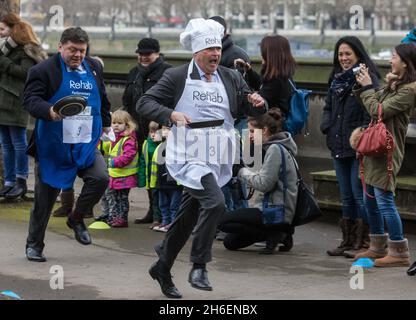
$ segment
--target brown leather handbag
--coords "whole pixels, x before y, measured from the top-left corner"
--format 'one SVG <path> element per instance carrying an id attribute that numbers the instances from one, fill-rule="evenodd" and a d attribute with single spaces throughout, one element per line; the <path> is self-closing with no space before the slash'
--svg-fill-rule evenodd
<path id="1" fill-rule="evenodd" d="M 385 191 L 392 175 L 393 165 L 393 152 L 395 145 L 393 136 L 387 129 L 382 120 L 382 104 L 379 102 L 378 109 L 378 116 L 377 120 L 372 119 L 367 129 L 364 130 L 357 144 L 356 148 L 360 161 L 360 175 L 364 190 L 369 197 L 374 198 L 365 191 L 364 174 L 363 156 L 374 157 L 381 157 L 387 154 L 387 172 L 388 178 L 386 184 Z"/>

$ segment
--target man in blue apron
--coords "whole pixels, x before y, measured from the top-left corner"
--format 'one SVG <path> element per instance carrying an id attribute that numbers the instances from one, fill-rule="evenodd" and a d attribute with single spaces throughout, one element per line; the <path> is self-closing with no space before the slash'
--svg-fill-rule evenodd
<path id="1" fill-rule="evenodd" d="M 67 224 L 74 232 L 76 240 L 85 246 L 91 243 L 91 239 L 83 220 L 84 214 L 92 211 L 93 206 L 99 201 L 108 184 L 108 173 L 104 159 L 96 147 L 103 130 L 107 131 L 111 125 L 110 106 L 106 93 L 102 76 L 102 68 L 99 62 L 86 56 L 89 39 L 87 33 L 80 28 L 68 28 L 62 34 L 59 46 L 59 52 L 30 70 L 24 92 L 24 105 L 31 115 L 37 119 L 28 152 L 35 157 L 35 202 L 31 212 L 26 249 L 26 257 L 31 261 L 43 262 L 47 260 L 43 254 L 45 232 L 52 209 L 60 190 L 71 188 L 77 175 L 83 180 L 84 185 L 73 212 L 68 217 Z M 54 103 L 64 97 L 72 95 L 83 95 L 87 100 L 87 106 L 81 114 L 75 116 L 63 118 L 52 110 Z"/>
<path id="2" fill-rule="evenodd" d="M 177 255 L 193 232 L 193 241 L 190 260 L 194 263 L 188 278 L 192 287 L 203 290 L 211 291 L 212 287 L 208 281 L 206 263 L 212 260 L 211 252 L 217 224 L 225 209 L 225 201 L 221 188 L 230 180 L 235 153 L 235 143 L 234 120 L 246 114 L 255 116 L 264 113 L 267 108 L 264 100 L 256 93 L 251 94 L 240 73 L 218 65 L 221 58 L 221 39 L 225 29 L 216 21 L 199 18 L 191 20 L 180 37 L 181 44 L 194 54 L 191 63 L 179 67 L 166 70 L 159 82 L 146 92 L 137 105 L 137 111 L 143 116 L 164 125 L 174 125 L 167 140 L 166 159 L 166 166 L 170 175 L 179 183 L 184 186 L 184 193 L 179 211 L 163 242 L 155 248 L 160 259 L 149 269 L 150 276 L 159 282 L 163 294 L 171 298 L 181 298 L 181 294 L 172 282 L 170 272 Z M 195 130 L 195 123 L 209 120 L 221 120 L 222 124 L 214 128 L 208 124 Z"/>

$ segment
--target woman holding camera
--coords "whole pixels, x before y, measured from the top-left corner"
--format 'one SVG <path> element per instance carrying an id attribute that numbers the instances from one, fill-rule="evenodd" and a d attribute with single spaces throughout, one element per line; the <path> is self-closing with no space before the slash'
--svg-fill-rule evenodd
<path id="1" fill-rule="evenodd" d="M 352 258 L 360 251 L 368 248 L 368 228 L 366 211 L 363 201 L 363 193 L 359 176 L 359 162 L 356 158 L 356 152 L 350 146 L 349 139 L 353 130 L 358 127 L 368 125 L 370 117 L 353 94 L 352 89 L 356 82 L 354 72 L 358 71 L 360 63 L 367 65 L 373 82 L 376 87 L 379 73 L 366 52 L 362 43 L 358 38 L 351 36 L 340 38 L 335 46 L 333 64 L 333 69 L 329 78 L 330 87 L 326 99 L 320 129 L 326 137 L 327 146 L 331 152 L 339 186 L 342 205 L 342 218 L 340 222 L 342 233 L 342 241 L 338 247 L 327 251 L 329 256 L 344 256 Z"/>
<path id="2" fill-rule="evenodd" d="M 238 178 L 254 189 L 254 207 L 238 209 L 232 212 L 226 212 L 220 222 L 219 229 L 227 233 L 223 241 L 224 246 L 230 250 L 235 250 L 249 246 L 257 242 L 266 241 L 266 247 L 261 253 L 271 254 L 280 242 L 284 245 L 278 251 L 289 251 L 293 245 L 292 235 L 294 231 L 291 225 L 295 212 L 298 188 L 296 169 L 292 157 L 297 153 L 297 147 L 291 136 L 287 133 L 282 131 L 283 119 L 281 111 L 276 108 L 272 108 L 265 115 L 248 119 L 248 126 L 251 140 L 256 145 L 262 145 L 264 157 L 261 167 L 257 169 L 251 168 L 241 168 L 238 173 Z M 270 192 L 269 205 L 284 203 L 285 217 L 285 223 L 281 225 L 264 225 L 262 218 L 263 202 L 265 194 Z M 282 151 L 285 160 L 287 184 L 287 189 L 284 195 L 283 182 L 278 178 L 282 162 Z M 258 133 L 255 133 L 256 128 Z"/>
<path id="3" fill-rule="evenodd" d="M 373 119 L 377 119 L 379 104 L 382 108 L 382 118 L 387 130 L 393 135 L 394 147 L 392 157 L 392 171 L 389 175 L 387 170 L 388 162 L 387 154 L 379 157 L 364 156 L 364 179 L 366 186 L 366 192 L 371 196 L 365 196 L 365 204 L 367 209 L 370 228 L 370 248 L 366 251 L 356 255 L 355 259 L 366 257 L 375 260 L 375 267 L 402 267 L 410 265 L 408 242 L 404 237 L 401 219 L 395 204 L 394 195 L 397 174 L 402 164 L 404 153 L 406 132 L 410 121 L 410 115 L 416 103 L 416 46 L 409 44 L 401 44 L 395 47 L 390 63 L 391 71 L 387 76 L 387 85 L 379 91 L 374 91 L 374 83 L 370 76 L 368 68 L 362 67 L 356 78 L 358 83 L 362 87 L 354 92 L 361 100 L 364 107 Z M 408 270 L 409 275 L 416 274 L 415 265 Z M 384 224 L 387 223 L 388 235 L 385 233 Z"/>

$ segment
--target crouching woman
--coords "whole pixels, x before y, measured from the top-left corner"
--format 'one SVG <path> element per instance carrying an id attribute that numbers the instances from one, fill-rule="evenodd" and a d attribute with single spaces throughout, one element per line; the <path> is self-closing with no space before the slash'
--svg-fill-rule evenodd
<path id="1" fill-rule="evenodd" d="M 258 145 L 262 143 L 262 150 L 264 155 L 263 162 L 260 168 L 241 168 L 238 173 L 238 178 L 254 189 L 254 202 L 252 208 L 245 208 L 225 213 L 220 222 L 219 229 L 227 233 L 223 243 L 228 250 L 235 250 L 249 246 L 257 242 L 266 241 L 266 247 L 261 253 L 271 254 L 279 243 L 283 244 L 279 251 L 289 251 L 293 245 L 292 235 L 295 230 L 290 226 L 295 213 L 297 197 L 297 174 L 292 155 L 296 155 L 297 147 L 290 134 L 282 131 L 283 123 L 283 117 L 280 109 L 274 108 L 259 117 L 248 119 L 248 126 L 251 141 Z M 269 205 L 284 204 L 285 219 L 283 224 L 272 225 L 263 223 L 262 214 L 264 196 L 269 193 Z M 282 161 L 282 154 L 285 160 L 287 188 L 284 193 L 284 185 L 280 173 Z M 262 134 L 255 134 L 255 129 L 259 129 L 257 132 Z"/>

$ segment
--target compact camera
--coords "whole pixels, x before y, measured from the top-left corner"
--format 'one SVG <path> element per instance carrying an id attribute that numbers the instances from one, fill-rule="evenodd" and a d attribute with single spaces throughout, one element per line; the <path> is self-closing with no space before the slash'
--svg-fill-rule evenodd
<path id="1" fill-rule="evenodd" d="M 361 68 L 361 66 L 357 66 L 359 67 L 354 67 L 353 70 L 352 69 L 354 75 L 357 75 L 359 72 Z"/>

